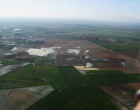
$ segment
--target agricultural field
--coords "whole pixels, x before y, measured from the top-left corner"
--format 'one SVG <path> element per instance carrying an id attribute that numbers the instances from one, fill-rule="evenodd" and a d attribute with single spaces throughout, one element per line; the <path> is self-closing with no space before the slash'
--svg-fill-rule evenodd
<path id="1" fill-rule="evenodd" d="M 86 78 L 87 77 L 82 76 L 77 70 L 72 67 L 68 66 L 69 67 L 61 67 L 60 65 L 59 69 L 65 81 L 69 88 L 65 89 L 59 89 L 53 92 L 46 97 L 37 102 L 27 109 L 28 110 L 37 110 L 39 109 L 44 110 L 48 109 L 49 110 L 78 110 L 76 109 L 85 110 L 85 109 L 92 110 L 94 109 L 99 110 L 104 109 L 113 110 L 117 110 L 117 106 L 115 104 L 113 100 L 110 96 L 105 93 L 95 85 L 91 84 Z"/>
<path id="2" fill-rule="evenodd" d="M 131 110 L 133 110 L 134 107 L 136 103 L 135 94 L 135 92 L 139 89 L 140 81 L 140 74 L 136 74 L 134 73 L 128 74 L 124 73 L 121 71 L 107 71 L 100 70 L 96 71 L 88 71 L 86 77 L 93 83 L 97 85 L 104 91 L 109 94 L 115 99 L 127 108 Z"/>
<path id="3" fill-rule="evenodd" d="M 37 100 L 33 98 L 33 102 L 27 110 L 97 110 L 121 110 L 128 109 L 132 110 L 136 102 L 134 98 L 135 91 L 139 89 L 140 79 L 140 27 L 136 25 L 126 24 L 120 24 L 118 23 L 114 24 L 105 22 L 105 23 L 88 22 L 84 21 L 83 22 L 75 21 L 63 22 L 60 20 L 59 22 L 45 21 L 37 21 L 28 22 L 24 21 L 20 22 L 1 23 L 0 32 L 0 94 L 2 91 L 2 95 L 5 95 L 4 92 L 9 93 L 9 91 L 14 91 L 9 97 L 13 97 L 18 89 L 20 91 L 17 94 L 31 95 L 24 93 L 28 91 L 22 91 L 22 89 L 26 89 L 29 87 L 41 87 L 48 86 L 55 90 L 49 94 L 43 96 L 41 100 Z M 19 63 L 26 63 L 26 67 L 24 64 L 23 66 Z M 27 100 L 29 99 L 25 97 Z"/>
<path id="4" fill-rule="evenodd" d="M 43 47 L 39 49 L 37 48 L 32 49 L 28 48 L 27 51 L 26 51 L 22 48 L 19 48 L 13 52 L 19 52 L 19 50 L 24 50 L 21 52 L 27 52 L 31 56 L 43 56 L 51 54 L 56 56 L 56 58 L 54 58 L 54 61 L 50 59 L 49 59 L 51 62 L 60 66 L 86 66 L 88 62 L 89 63 L 92 63 L 93 66 L 90 67 L 95 68 L 97 68 L 103 70 L 121 70 L 125 72 L 130 73 L 134 72 L 135 73 L 139 73 L 140 71 L 140 61 L 133 58 L 127 56 L 113 51 L 102 47 L 94 43 L 92 43 L 86 40 L 73 40 L 67 41 L 69 40 L 55 39 L 51 39 L 41 38 L 40 40 L 46 41 L 46 43 L 41 46 Z M 47 61 L 47 58 L 46 59 Z"/>
<path id="5" fill-rule="evenodd" d="M 48 109 L 49 110 L 59 110 L 63 109 L 65 110 L 72 109 L 76 110 L 78 109 L 82 110 L 87 109 L 91 110 L 93 109 L 100 110 L 104 108 L 106 109 L 108 108 L 111 110 L 116 110 L 119 108 L 125 107 L 129 108 L 130 106 L 125 105 L 125 102 L 122 102 L 114 97 L 112 99 L 112 94 L 106 90 L 105 90 L 107 87 L 110 88 L 113 86 L 119 87 L 117 85 L 127 84 L 132 83 L 139 83 L 140 81 L 140 74 L 129 74 L 124 73 L 121 71 L 109 71 L 105 70 L 88 71 L 86 75 L 82 75 L 78 70 L 71 66 L 34 66 L 31 64 L 25 66 L 12 71 L 0 77 L 0 89 L 11 89 L 18 88 L 33 87 L 38 86 L 49 85 L 53 87 L 54 91 L 48 95 L 38 101 L 29 107 L 27 110 L 36 110 L 40 109 L 44 110 Z M 131 94 L 131 98 L 134 94 L 134 90 L 133 89 L 133 94 Z M 133 107 L 135 102 L 133 99 L 133 104 L 132 108 Z M 121 98 L 124 99 L 124 97 Z"/>
<path id="6" fill-rule="evenodd" d="M 34 103 L 41 99 L 42 98 L 50 93 L 54 90 L 51 86 L 38 86 L 36 87 L 20 88 L 16 89 L 0 90 L 0 106 L 1 110 L 24 110 Z"/>
<path id="7" fill-rule="evenodd" d="M 139 55 L 140 47 L 140 43 L 131 43 L 127 44 L 126 42 L 126 44 L 120 43 L 122 44 L 116 43 L 108 43 L 110 42 L 106 43 L 102 42 L 104 43 L 96 43 L 99 45 L 103 47 L 117 52 L 125 55 L 136 59 L 139 60 L 140 60 L 138 57 Z"/>
<path id="8" fill-rule="evenodd" d="M 118 109 L 122 110 L 122 108 L 131 109 L 135 106 L 135 101 L 134 96 L 136 89 L 132 89 L 134 83 L 136 86 L 136 83 L 140 84 L 140 74 L 133 74 L 135 73 L 128 74 L 124 73 L 121 71 L 102 71 L 104 70 L 89 71 L 88 70 L 87 75 L 81 75 L 77 70 L 70 66 L 66 66 L 66 67 L 59 66 L 59 70 L 64 78 L 65 81 L 69 88 L 65 89 L 59 89 L 53 92 L 48 96 L 42 99 L 27 109 L 28 110 L 37 110 L 40 108 L 43 110 L 62 110 L 60 109 L 67 110 L 71 109 L 75 110 L 79 109 L 82 110 L 87 109 L 91 110 L 94 109 L 98 110 L 103 109 L 108 109 L 113 110 Z M 128 85 L 130 84 L 131 85 L 131 89 L 130 90 L 130 86 L 118 86 L 121 85 Z M 114 90 L 112 89 L 114 88 L 115 92 L 111 91 L 110 89 Z M 126 94 L 121 93 L 124 91 Z M 116 92 L 119 92 L 119 94 L 115 93 Z M 109 94 L 107 96 L 106 92 L 107 93 Z M 115 104 L 120 103 L 117 105 Z M 101 106 L 99 105 L 104 104 Z"/>
<path id="9" fill-rule="evenodd" d="M 115 104 L 112 100 L 110 96 L 109 96 L 100 89 L 94 85 L 90 84 L 87 79 L 83 76 L 77 70 L 70 66 L 66 67 L 62 67 L 50 66 L 44 67 L 46 66 L 34 66 L 30 64 L 25 66 L 18 69 L 12 71 L 0 77 L 0 89 L 12 89 L 29 87 L 33 87 L 37 86 L 48 85 L 52 86 L 55 90 L 54 92 L 40 100 L 36 103 L 40 103 L 42 104 L 39 104 L 39 108 L 37 108 L 38 104 L 35 103 L 35 108 L 38 109 L 42 107 L 45 109 L 49 107 L 50 110 L 52 110 L 52 106 L 54 109 L 58 109 L 60 110 L 62 108 L 62 104 L 64 105 L 65 103 L 64 109 L 72 108 L 75 109 L 79 108 L 80 109 L 87 109 L 85 108 L 91 109 L 95 108 L 98 110 L 105 108 L 110 108 L 110 110 L 113 108 L 114 110 L 117 108 Z M 100 106 L 99 102 L 101 102 L 100 100 L 104 101 L 102 102 L 104 106 Z M 43 101 L 41 100 L 46 100 L 50 101 L 46 104 L 47 101 L 45 101 L 45 104 L 41 102 Z M 91 100 L 91 103 L 89 103 L 89 100 Z M 94 98 L 90 99 L 92 98 L 90 97 L 96 97 Z M 54 103 L 50 103 L 53 101 L 54 101 Z M 53 104 L 56 103 L 56 106 Z M 34 105 L 33 103 L 33 107 L 34 109 Z"/>
<path id="10" fill-rule="evenodd" d="M 1 59 L 1 64 L 4 65 L 10 65 L 19 64 L 19 62 L 14 60 L 5 59 Z"/>
<path id="11" fill-rule="evenodd" d="M 0 79 L 0 89 L 8 89 L 19 88 L 28 87 L 37 86 L 46 85 L 50 85 L 54 88 L 56 89 L 59 88 L 67 88 L 67 85 L 66 85 L 62 76 L 57 67 L 53 66 L 48 67 L 42 66 L 34 66 L 31 64 L 28 65 L 20 68 L 19 68 L 8 73 L 1 76 Z"/>
<path id="12" fill-rule="evenodd" d="M 93 71 L 89 71 L 85 74 L 88 74 L 86 75 L 88 78 L 89 79 L 95 84 L 98 85 L 111 85 L 120 84 L 131 83 L 140 82 L 140 74 L 136 73 L 132 73 L 128 74 L 121 71 L 117 71 L 103 70 L 97 70 Z"/>

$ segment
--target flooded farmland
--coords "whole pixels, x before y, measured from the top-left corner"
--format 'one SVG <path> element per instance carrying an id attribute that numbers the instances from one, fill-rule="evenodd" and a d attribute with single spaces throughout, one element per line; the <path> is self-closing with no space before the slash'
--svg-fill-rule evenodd
<path id="1" fill-rule="evenodd" d="M 49 54 L 55 54 L 56 56 L 56 61 L 58 65 L 63 66 L 69 65 L 70 66 L 87 66 L 88 68 L 90 63 L 90 68 L 98 68 L 102 70 L 121 70 L 128 73 L 139 73 L 140 71 L 140 62 L 137 60 L 113 51 L 107 49 L 95 44 L 85 40 L 79 40 L 75 41 L 71 40 L 71 41 L 59 39 L 57 39 L 57 42 L 55 39 L 51 39 L 47 40 L 45 39 L 43 40 L 47 42 L 40 47 L 42 48 L 25 48 L 21 47 L 17 49 L 14 50 L 14 52 L 25 52 L 29 54 L 31 56 L 38 56 L 43 57 L 41 56 L 46 56 Z"/>

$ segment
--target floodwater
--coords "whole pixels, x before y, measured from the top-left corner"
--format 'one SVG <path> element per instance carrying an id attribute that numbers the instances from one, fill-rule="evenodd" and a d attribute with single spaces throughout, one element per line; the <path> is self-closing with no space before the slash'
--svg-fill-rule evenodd
<path id="1" fill-rule="evenodd" d="M 76 55 L 79 55 L 80 51 L 79 49 L 67 49 L 67 50 L 68 53 L 72 53 Z"/>
<path id="2" fill-rule="evenodd" d="M 33 48 L 28 49 L 27 51 L 30 55 L 41 56 L 47 56 L 49 54 L 54 54 L 58 52 L 54 49 L 60 49 L 62 47 L 52 47 L 50 48 L 43 48 L 39 49 Z"/>
<path id="3" fill-rule="evenodd" d="M 10 51 L 14 51 L 18 49 L 19 48 L 15 47 Z"/>

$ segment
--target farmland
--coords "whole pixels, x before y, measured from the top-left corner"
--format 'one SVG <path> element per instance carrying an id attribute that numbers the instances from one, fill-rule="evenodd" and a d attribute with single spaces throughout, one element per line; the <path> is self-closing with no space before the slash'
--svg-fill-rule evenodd
<path id="1" fill-rule="evenodd" d="M 19 62 L 14 60 L 2 59 L 1 58 L 1 63 L 4 65 L 9 65 L 18 64 Z"/>
<path id="2" fill-rule="evenodd" d="M 0 89 L 8 89 L 21 88 L 36 86 L 47 85 L 51 85 L 55 90 L 54 92 L 37 102 L 37 105 L 35 102 L 35 108 L 38 109 L 41 107 L 45 109 L 49 107 L 50 110 L 54 109 L 58 109 L 62 108 L 62 104 L 65 104 L 64 109 L 73 108 L 73 109 L 77 109 L 77 107 L 81 109 L 87 109 L 85 108 L 91 109 L 95 108 L 101 110 L 99 109 L 105 108 L 116 109 L 116 107 L 115 103 L 110 100 L 112 100 L 110 96 L 109 96 L 100 89 L 94 85 L 92 84 L 83 76 L 77 70 L 70 66 L 64 67 L 59 66 L 59 67 L 52 66 L 48 67 L 42 67 L 35 66 L 35 67 L 30 64 L 28 65 L 20 68 L 6 74 L 0 77 L 0 81 L 1 81 Z M 102 99 L 103 106 L 100 106 L 99 101 L 100 103 Z M 45 105 L 42 101 L 44 102 L 45 99 Z M 91 103 L 88 102 L 91 100 Z M 49 103 L 46 104 L 49 100 Z M 34 106 L 33 104 L 33 108 L 34 110 Z M 32 109 L 32 107 L 28 109 Z M 55 103 L 50 103 L 53 102 Z M 56 106 L 53 105 L 55 104 Z"/>
<path id="3" fill-rule="evenodd" d="M 49 110 L 61 110 L 59 109 L 68 110 L 72 110 L 70 109 L 76 110 L 78 109 L 83 110 L 87 109 L 92 110 L 92 109 L 101 110 L 99 109 L 117 110 L 117 108 L 114 102 L 113 103 L 111 97 L 104 93 L 104 92 L 94 85 L 93 85 L 83 76 L 76 70 L 72 67 L 59 67 L 60 72 L 61 72 L 64 79 L 69 87 L 70 88 L 66 89 L 57 90 L 53 92 L 48 96 L 39 101 L 27 109 L 28 110 L 36 110 L 40 109 L 44 110 L 48 109 Z"/>
<path id="4" fill-rule="evenodd" d="M 72 40 L 54 39 L 40 38 L 40 40 L 43 40 L 47 42 L 41 46 L 42 48 L 38 51 L 42 50 L 41 51 L 43 50 L 43 54 L 46 51 L 47 56 L 48 54 L 47 50 L 48 51 L 56 56 L 54 59 L 49 59 L 48 62 L 45 58 L 44 61 L 46 60 L 46 65 L 51 65 L 48 63 L 52 63 L 56 65 L 56 64 L 60 66 L 84 66 L 89 62 L 93 64 L 95 69 L 96 68 L 103 70 L 121 70 L 128 73 L 133 73 L 131 72 L 139 73 L 140 71 L 140 66 L 139 68 L 140 63 L 138 60 L 124 55 L 113 51 L 102 47 L 94 43 L 92 43 L 86 40 Z M 26 52 L 23 48 L 19 48 L 13 52 L 20 52 L 18 51 Z M 35 52 L 33 53 L 37 53 L 39 52 Z M 40 57 L 37 61 L 39 61 Z M 45 50 L 42 49 L 47 49 Z M 50 57 L 51 58 L 53 55 Z M 51 52 L 52 50 L 52 53 Z M 45 62 L 44 63 L 45 65 Z"/>
<path id="5" fill-rule="evenodd" d="M 54 21 L 56 22 L 48 21 L 34 21 L 30 22 L 22 21 L 6 23 L 5 22 L 1 23 L 0 32 L 0 76 L 0 96 L 5 95 L 4 92 L 9 93 L 9 97 L 13 97 L 10 101 L 14 100 L 15 93 L 27 95 L 31 96 L 31 100 L 33 97 L 33 102 L 27 110 L 119 110 L 128 109 L 132 110 L 136 102 L 134 98 L 135 91 L 139 89 L 140 79 L 140 56 L 139 52 L 140 42 L 140 28 L 138 25 L 113 23 L 109 22 L 101 23 L 81 21 Z M 54 91 L 49 94 L 43 96 L 40 100 L 35 98 L 36 97 L 35 92 L 31 92 L 31 88 L 37 92 L 36 86 L 38 88 L 50 87 Z M 48 92 L 46 89 L 41 90 L 40 94 Z M 18 100 L 17 102 L 25 105 L 24 101 Z M 20 66 L 23 62 L 27 66 Z M 13 103 L 9 106 L 14 106 L 17 104 Z M 19 92 L 9 92 L 12 91 L 16 91 L 19 90 Z M 25 100 L 29 98 L 24 97 Z M 16 96 L 20 98 L 20 95 Z"/>
<path id="6" fill-rule="evenodd" d="M 67 88 L 67 86 L 64 81 L 62 76 L 57 67 L 35 67 L 30 64 L 29 65 L 22 67 L 18 69 L 12 71 L 0 77 L 0 89 L 21 88 L 26 87 L 37 86 L 46 85 L 50 85 L 54 88 Z"/>
<path id="7" fill-rule="evenodd" d="M 107 93 L 109 94 L 119 102 L 124 105 L 129 109 L 133 109 L 136 103 L 135 96 L 134 98 L 135 94 L 135 92 L 138 88 L 139 90 L 140 78 L 140 74 L 136 74 L 132 73 L 130 74 L 126 74 L 121 71 L 106 71 L 101 70 L 97 71 L 88 71 L 87 74 L 88 79 L 93 83 L 97 85 L 103 90 Z"/>
<path id="8" fill-rule="evenodd" d="M 56 110 L 65 109 L 63 110 L 72 109 L 76 110 L 79 109 L 83 110 L 86 109 L 94 109 L 99 110 L 105 108 L 105 109 L 110 108 L 110 110 L 117 110 L 118 107 L 121 108 L 123 103 L 122 104 L 121 100 L 119 105 L 116 105 L 117 101 L 108 94 L 107 94 L 103 91 L 105 91 L 102 86 L 114 86 L 120 84 L 139 83 L 140 81 L 140 74 L 128 74 L 124 73 L 121 71 L 111 71 L 103 70 L 89 71 L 88 70 L 87 75 L 83 76 L 80 72 L 73 67 L 71 66 L 34 66 L 30 64 L 28 65 L 12 71 L 0 77 L 0 89 L 10 89 L 19 88 L 32 87 L 39 86 L 48 85 L 52 86 L 55 90 L 47 96 L 37 102 L 27 109 L 30 110 L 37 110 L 40 108 L 43 110 L 47 109 L 50 110 Z"/>
<path id="9" fill-rule="evenodd" d="M 98 85 L 109 85 L 122 84 L 129 83 L 140 82 L 140 74 L 130 73 L 132 74 L 127 74 L 121 71 L 112 71 L 99 70 L 95 71 L 88 71 L 87 73 L 87 77 L 94 83 Z"/>
<path id="10" fill-rule="evenodd" d="M 110 96 L 109 96 L 101 90 L 102 88 L 102 86 L 100 90 L 98 87 L 100 87 L 102 85 L 110 85 L 114 86 L 117 84 L 125 84 L 137 82 L 140 82 L 140 74 L 126 74 L 121 71 L 105 71 L 101 70 L 97 71 L 88 71 L 86 76 L 82 76 L 81 73 L 80 73 L 72 67 L 68 66 L 70 67 L 59 67 L 59 71 L 60 71 L 65 81 L 69 88 L 65 89 L 60 89 L 55 91 L 48 96 L 39 101 L 27 109 L 30 110 L 37 110 L 40 108 L 43 110 L 47 109 L 50 110 L 58 110 L 62 109 L 66 110 L 70 108 L 76 110 L 78 108 L 82 110 L 87 109 L 95 109 L 99 110 L 104 108 L 105 109 L 109 109 L 105 107 L 109 107 L 112 110 L 113 110 L 117 109 L 114 104 L 116 103 L 116 100 L 112 102 L 111 100 L 115 100 Z M 130 106 L 126 106 L 126 102 L 121 102 L 121 101 L 119 102 L 129 108 L 130 108 Z M 129 96 L 133 97 L 134 93 L 134 92 Z M 102 107 L 101 105 L 100 107 L 101 103 L 103 103 Z M 87 107 L 88 104 L 92 104 L 88 106 Z M 96 96 L 94 95 L 92 94 L 96 94 Z M 132 100 L 135 101 L 131 103 L 133 103 L 136 101 Z M 108 104 L 106 102 L 107 100 Z M 132 108 L 134 106 L 133 104 Z M 124 98 L 123 96 L 123 98 L 122 101 Z M 62 106 L 63 103 L 63 108 Z"/>

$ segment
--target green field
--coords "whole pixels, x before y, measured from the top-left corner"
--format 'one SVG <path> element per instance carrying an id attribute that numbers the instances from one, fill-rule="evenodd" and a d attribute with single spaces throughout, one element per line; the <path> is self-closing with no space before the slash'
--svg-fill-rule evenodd
<path id="1" fill-rule="evenodd" d="M 69 88 L 67 89 L 63 89 L 57 90 L 53 92 L 46 97 L 40 100 L 27 109 L 28 110 L 39 110 L 37 109 L 46 110 L 104 110 L 117 110 L 117 108 L 115 104 L 111 101 L 111 97 L 109 96 L 97 87 L 89 82 L 87 78 L 81 75 L 77 70 L 72 67 L 59 67 L 59 71 L 61 72 L 63 77 Z"/>
<path id="2" fill-rule="evenodd" d="M 96 43 L 99 45 L 108 49 L 116 51 L 120 51 L 121 53 L 121 50 L 125 50 L 130 52 L 133 51 L 131 52 L 135 51 L 133 52 L 138 51 L 139 51 L 140 47 L 140 43 L 124 44 L 119 44 L 105 43 Z"/>
<path id="3" fill-rule="evenodd" d="M 61 73 L 66 83 L 68 84 L 69 88 L 71 88 L 79 86 L 83 84 L 88 83 L 86 79 L 84 78 L 85 77 L 80 74 L 82 73 L 78 73 L 80 72 L 75 69 L 74 68 L 74 67 L 69 66 L 63 67 L 59 66 L 59 70 Z"/>
<path id="4" fill-rule="evenodd" d="M 117 110 L 117 108 L 113 102 L 111 101 L 110 96 L 109 96 L 98 88 L 91 85 L 86 85 L 86 86 L 74 88 L 59 91 L 55 91 L 50 94 L 46 97 L 40 100 L 27 109 L 28 110 L 40 110 L 38 109 L 45 110 Z"/>
<path id="5" fill-rule="evenodd" d="M 7 89 L 12 88 L 27 87 L 35 86 L 46 85 L 50 85 L 54 88 L 56 89 L 59 88 L 67 88 L 67 85 L 65 83 L 63 78 L 61 74 L 56 66 L 34 66 L 30 64 L 29 65 L 22 67 L 18 69 L 14 70 L 13 71 L 1 76 L 0 78 L 0 82 L 3 82 L 1 83 L 0 84 L 0 89 Z M 13 83 L 10 83 L 11 82 Z"/>
<path id="6" fill-rule="evenodd" d="M 111 71 L 105 70 L 100 70 L 96 71 L 88 71 L 86 77 L 93 83 L 97 85 L 107 85 L 122 84 L 137 82 L 140 82 L 140 74 L 136 73 L 138 74 L 127 74 L 121 71 L 113 71 L 109 70 Z"/>
<path id="7" fill-rule="evenodd" d="M 4 58 L 0 60 L 3 62 L 0 62 L 4 65 L 8 65 L 19 64 L 19 62 L 14 60 L 8 59 L 4 59 Z"/>
<path id="8" fill-rule="evenodd" d="M 73 67 L 69 66 L 34 66 L 31 64 L 28 65 L 20 68 L 1 76 L 0 77 L 0 89 L 7 89 L 14 88 L 27 87 L 36 86 L 47 85 L 51 85 L 55 90 L 47 96 L 37 102 L 29 107 L 27 110 L 117 110 L 118 108 L 115 103 L 114 99 L 99 88 L 98 89 L 98 85 L 106 85 L 123 84 L 136 82 L 140 82 L 140 74 L 126 74 L 121 71 L 106 71 L 102 70 L 96 71 L 88 71 L 87 75 L 83 76 L 80 72 Z"/>

